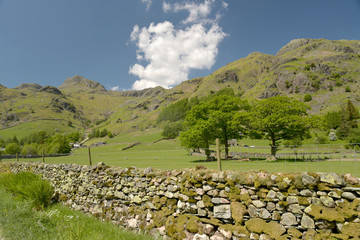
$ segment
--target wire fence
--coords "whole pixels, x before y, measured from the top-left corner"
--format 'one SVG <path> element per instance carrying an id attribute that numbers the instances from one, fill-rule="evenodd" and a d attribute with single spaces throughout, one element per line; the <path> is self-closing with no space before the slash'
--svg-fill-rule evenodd
<path id="1" fill-rule="evenodd" d="M 333 172 L 341 174 L 349 173 L 360 178 L 360 153 L 359 144 L 319 144 L 317 145 L 283 146 L 277 148 L 275 158 L 271 154 L 271 146 L 231 146 L 229 149 L 229 157 L 225 160 L 225 150 L 223 146 L 221 149 L 221 154 L 223 170 L 249 171 L 256 170 L 265 170 L 271 172 Z M 86 147 L 75 149 L 70 154 L 30 155 L 1 155 L 2 161 L 14 161 L 58 163 L 89 165 L 103 162 L 108 165 L 126 167 L 135 166 L 141 168 L 151 167 L 168 170 L 184 168 L 193 168 L 198 166 L 202 166 L 213 169 L 217 169 L 216 156 L 216 145 L 210 148 L 211 157 L 207 159 L 204 149 L 190 150 L 173 145 L 164 145 L 157 143 L 155 144 L 139 144 L 123 151 L 123 147 L 115 144 L 98 147 L 91 147 L 91 149 Z"/>

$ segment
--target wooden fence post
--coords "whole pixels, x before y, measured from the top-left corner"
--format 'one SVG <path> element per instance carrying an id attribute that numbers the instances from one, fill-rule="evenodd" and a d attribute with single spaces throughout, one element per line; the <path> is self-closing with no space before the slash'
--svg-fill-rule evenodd
<path id="1" fill-rule="evenodd" d="M 42 162 L 45 163 L 45 156 L 44 149 L 42 149 Z"/>
<path id="2" fill-rule="evenodd" d="M 16 161 L 18 161 L 18 153 L 16 153 Z"/>
<path id="3" fill-rule="evenodd" d="M 220 148 L 220 143 L 219 138 L 216 138 L 216 146 L 217 154 L 218 170 L 221 171 L 222 171 L 221 161 Z"/>
<path id="4" fill-rule="evenodd" d="M 89 165 L 92 165 L 91 154 L 90 145 L 88 148 L 88 155 L 89 161 Z"/>

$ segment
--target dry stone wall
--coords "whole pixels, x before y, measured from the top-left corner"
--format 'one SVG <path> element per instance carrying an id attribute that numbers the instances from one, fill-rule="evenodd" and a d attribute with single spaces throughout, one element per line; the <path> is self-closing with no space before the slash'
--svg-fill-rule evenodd
<path id="1" fill-rule="evenodd" d="M 164 239 L 312 239 L 360 239 L 360 180 L 349 175 L 341 176 L 330 173 L 313 173 L 279 174 L 263 172 L 253 172 L 241 173 L 228 171 L 194 170 L 159 171 L 151 169 L 123 168 L 110 167 L 100 163 L 93 166 L 65 165 L 64 164 L 54 165 L 38 163 L 3 163 L 3 166 L 10 168 L 12 172 L 29 171 L 39 174 L 51 182 L 55 189 L 57 199 L 74 209 L 83 211 L 127 228 L 142 230 Z"/>

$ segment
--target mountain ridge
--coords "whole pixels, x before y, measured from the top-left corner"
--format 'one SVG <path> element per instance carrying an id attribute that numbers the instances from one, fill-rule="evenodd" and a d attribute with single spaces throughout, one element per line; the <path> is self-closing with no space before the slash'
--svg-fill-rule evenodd
<path id="1" fill-rule="evenodd" d="M 12 90 L 0 85 L 0 101 L 4 104 L 0 105 L 0 128 L 18 125 L 36 119 L 43 119 L 49 116 L 70 121 L 79 129 L 96 128 L 107 128 L 116 133 L 145 129 L 155 125 L 158 114 L 165 106 L 185 98 L 200 98 L 208 96 L 224 88 L 232 88 L 236 95 L 248 100 L 261 99 L 279 95 L 285 95 L 303 101 L 305 95 L 310 94 L 312 99 L 308 104 L 312 107 L 311 114 L 323 113 L 338 108 L 349 99 L 353 102 L 355 106 L 360 106 L 360 41 L 353 40 L 299 39 L 294 39 L 280 49 L 276 55 L 271 55 L 258 52 L 251 53 L 246 57 L 227 64 L 207 76 L 191 79 L 183 82 L 171 89 L 165 89 L 161 87 L 129 91 L 108 91 L 98 82 L 90 80 L 78 75 L 66 79 L 59 88 L 48 86 L 43 87 L 37 84 L 22 84 Z"/>

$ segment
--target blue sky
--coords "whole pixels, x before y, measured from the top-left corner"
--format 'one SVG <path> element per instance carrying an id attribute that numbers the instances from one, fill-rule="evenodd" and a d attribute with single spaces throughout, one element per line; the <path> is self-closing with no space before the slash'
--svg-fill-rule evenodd
<path id="1" fill-rule="evenodd" d="M 0 0 L 0 84 L 12 88 L 24 83 L 37 83 L 43 85 L 60 86 L 66 78 L 78 75 L 100 82 L 108 89 L 121 90 L 138 89 L 160 85 L 164 87 L 170 87 L 178 84 L 182 81 L 196 77 L 205 76 L 228 63 L 244 57 L 255 51 L 274 55 L 283 46 L 293 39 L 300 38 L 324 38 L 333 40 L 346 39 L 360 40 L 360 0 L 239 0 L 189 0 L 185 1 L 161 0 Z"/>

